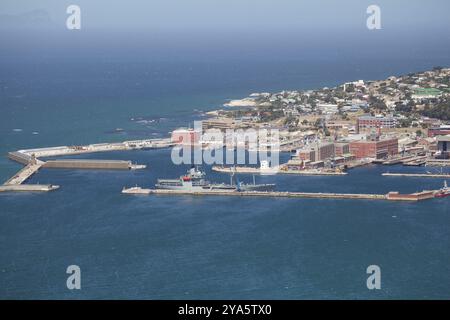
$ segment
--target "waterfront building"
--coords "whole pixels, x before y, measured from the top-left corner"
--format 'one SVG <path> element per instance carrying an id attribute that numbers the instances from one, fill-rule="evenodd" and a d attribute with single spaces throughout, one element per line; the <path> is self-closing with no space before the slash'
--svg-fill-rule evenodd
<path id="1" fill-rule="evenodd" d="M 437 151 L 438 156 L 436 156 L 440 159 L 448 159 L 450 156 L 450 133 L 449 135 L 437 136 L 437 145 L 438 153 Z"/>
<path id="2" fill-rule="evenodd" d="M 335 154 L 334 153 L 335 150 L 334 143 L 321 143 L 315 147 L 317 158 L 318 161 L 322 161 L 328 159 L 333 158 Z"/>
<path id="3" fill-rule="evenodd" d="M 315 150 L 308 148 L 304 149 L 302 149 L 297 152 L 297 155 L 300 160 L 305 161 L 315 161 L 316 157 L 315 152 Z"/>
<path id="4" fill-rule="evenodd" d="M 377 116 L 363 115 L 365 116 L 358 117 L 357 120 L 357 125 L 356 125 L 358 132 L 364 131 L 375 128 L 395 128 L 397 124 L 397 120 L 393 117 L 391 116 L 381 117 Z"/>
<path id="5" fill-rule="evenodd" d="M 326 143 L 318 143 L 307 146 L 304 148 L 297 151 L 297 155 L 299 159 L 304 160 L 302 161 L 308 160 L 312 162 L 322 161 L 328 159 L 334 158 L 335 152 L 335 148 L 334 143 L 330 143 L 324 142 Z"/>
<path id="6" fill-rule="evenodd" d="M 350 153 L 354 155 L 357 158 L 373 158 L 377 159 L 384 158 L 398 154 L 398 138 L 386 138 L 388 139 L 368 140 L 352 141 L 349 145 Z"/>
<path id="7" fill-rule="evenodd" d="M 438 127 L 429 128 L 428 131 L 428 137 L 434 137 L 440 135 L 446 135 L 450 134 L 450 125 L 442 125 Z"/>
<path id="8" fill-rule="evenodd" d="M 349 143 L 335 143 L 334 146 L 335 150 L 334 152 L 336 157 L 341 157 L 345 154 L 349 154 L 350 152 L 350 147 Z"/>

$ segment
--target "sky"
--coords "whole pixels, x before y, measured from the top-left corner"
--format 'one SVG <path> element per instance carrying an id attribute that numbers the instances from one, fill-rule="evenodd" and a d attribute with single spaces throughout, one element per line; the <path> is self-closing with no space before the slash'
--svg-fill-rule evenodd
<path id="1" fill-rule="evenodd" d="M 211 61 L 223 59 L 277 59 L 285 61 L 319 55 L 331 59 L 336 55 L 351 56 L 355 53 L 379 58 L 401 54 L 411 54 L 422 57 L 433 56 L 439 58 L 449 56 L 450 38 L 450 1 L 446 0 L 317 0 L 311 1 L 295 0 L 44 0 L 0 0 L 0 59 L 16 60 L 19 55 L 24 59 L 42 57 L 47 59 L 73 57 L 89 58 L 94 56 L 112 59 L 125 56 L 132 60 L 150 58 L 177 61 L 184 59 L 207 59 Z M 70 30 L 66 29 L 67 7 L 76 3 L 81 9 L 81 30 Z M 379 5 L 381 12 L 381 30 L 369 30 L 366 25 L 368 5 Z"/>
<path id="2" fill-rule="evenodd" d="M 449 16 L 450 2 L 446 0 L 369 0 L 317 0 L 311 1 L 295 0 L 93 0 L 0 0 L 0 17 L 19 15 L 35 10 L 44 10 L 51 19 L 52 29 L 64 31 L 67 16 L 66 9 L 70 4 L 76 4 L 81 8 L 82 18 L 82 30 L 102 30 L 112 32 L 133 32 L 178 33 L 208 34 L 245 33 L 259 35 L 263 33 L 294 32 L 319 32 L 335 30 L 346 30 L 350 32 L 365 31 L 367 15 L 366 10 L 369 5 L 375 4 L 380 7 L 382 15 L 382 28 L 390 32 L 408 31 L 415 32 L 422 30 L 437 32 L 450 32 L 450 21 Z"/>

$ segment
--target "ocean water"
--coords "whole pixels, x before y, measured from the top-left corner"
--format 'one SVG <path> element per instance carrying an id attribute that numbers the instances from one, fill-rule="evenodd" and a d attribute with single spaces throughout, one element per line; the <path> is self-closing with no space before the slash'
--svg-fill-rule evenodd
<path id="1" fill-rule="evenodd" d="M 52 183 L 62 185 L 60 190 L 48 193 L 0 194 L 0 298 L 37 299 L 123 298 L 172 299 L 178 298 L 317 299 L 450 298 L 450 221 L 449 198 L 413 203 L 378 201 L 204 197 L 128 196 L 120 193 L 123 186 L 152 186 L 159 177 L 176 177 L 186 171 L 187 166 L 175 166 L 170 161 L 170 150 L 141 151 L 104 153 L 76 156 L 82 158 L 124 159 L 149 165 L 146 170 L 126 171 L 42 170 L 30 179 L 29 183 Z M 375 79 L 450 64 L 449 45 L 435 46 L 403 41 L 373 44 L 360 40 L 358 50 L 335 41 L 326 46 L 275 50 L 237 53 L 224 51 L 172 51 L 169 57 L 140 54 L 138 45 L 118 50 L 110 46 L 66 56 L 71 49 L 39 48 L 29 54 L 11 42 L 0 62 L 0 178 L 4 181 L 22 167 L 6 158 L 6 152 L 24 148 L 81 144 L 165 136 L 174 128 L 188 125 L 204 116 L 202 112 L 220 107 L 227 99 L 240 98 L 253 92 L 316 88 L 359 79 Z M 278 190 L 383 193 L 394 190 L 408 192 L 441 187 L 443 179 L 381 177 L 384 170 L 422 172 L 424 168 L 370 166 L 353 170 L 346 177 L 257 176 L 257 182 L 276 182 Z M 371 291 L 366 288 L 366 267 L 373 264 L 380 265 L 382 273 L 382 289 Z M 66 287 L 66 267 L 79 264 L 82 272 L 82 290 L 69 291 Z M 205 166 L 212 181 L 229 181 L 226 175 L 213 173 Z M 241 180 L 252 181 L 252 176 L 242 176 Z"/>
<path id="2" fill-rule="evenodd" d="M 448 199 L 433 200 L 416 203 L 401 203 L 385 201 L 308 199 L 276 199 L 178 196 L 133 196 L 120 194 L 121 187 L 137 185 L 151 188 L 158 177 L 175 177 L 184 173 L 187 167 L 167 165 L 171 150 L 140 151 L 94 154 L 82 158 L 128 159 L 149 165 L 147 169 L 135 171 L 94 171 L 45 169 L 32 177 L 30 183 L 56 183 L 62 186 L 60 190 L 46 194 L 1 194 L 1 268 L 2 298 L 81 298 L 216 299 L 264 299 L 275 298 L 296 299 L 449 298 L 449 238 L 450 210 Z M 338 177 L 262 176 L 256 178 L 259 183 L 276 183 L 279 190 L 339 192 L 383 193 L 393 190 L 413 192 L 423 188 L 436 188 L 442 185 L 442 179 L 381 177 L 388 167 L 371 166 L 352 170 L 348 176 Z M 366 287 L 366 267 L 373 264 L 380 266 L 382 273 L 382 291 L 369 291 Z M 82 290 L 74 291 L 67 290 L 65 269 L 72 264 L 79 265 L 82 271 Z M 228 182 L 227 175 L 212 172 L 206 167 L 210 180 Z M 251 182 L 252 176 L 241 175 L 240 180 Z M 406 171 L 405 167 L 395 166 L 388 170 Z M 424 168 L 413 168 L 412 171 L 424 172 Z"/>

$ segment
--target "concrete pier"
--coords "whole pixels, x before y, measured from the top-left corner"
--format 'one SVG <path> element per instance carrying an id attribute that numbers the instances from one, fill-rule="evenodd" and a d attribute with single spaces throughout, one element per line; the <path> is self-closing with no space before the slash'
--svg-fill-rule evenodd
<path id="1" fill-rule="evenodd" d="M 347 175 L 347 172 L 331 172 L 316 170 L 291 170 L 275 169 L 277 168 L 271 169 L 262 169 L 255 167 L 227 167 L 213 166 L 212 170 L 217 172 L 228 173 L 259 174 L 265 175 L 270 174 L 289 174 L 294 175 L 317 176 L 338 176 Z"/>
<path id="2" fill-rule="evenodd" d="M 88 145 L 65 146 L 49 147 L 30 149 L 19 150 L 11 153 L 17 153 L 24 154 L 29 156 L 33 155 L 37 158 L 42 157 L 47 157 L 79 154 L 99 152 L 119 151 L 132 150 L 147 149 L 166 148 L 175 145 L 168 139 L 149 139 L 147 140 L 125 141 L 121 142 L 92 144 Z"/>
<path id="3" fill-rule="evenodd" d="M 392 165 L 402 163 L 406 161 L 406 162 L 411 160 L 416 157 L 412 155 L 407 155 L 409 156 L 399 157 L 387 160 L 381 163 L 384 165 Z"/>
<path id="4" fill-rule="evenodd" d="M 57 185 L 50 185 L 30 184 L 22 184 L 18 185 L 0 185 L 0 192 L 46 192 L 55 190 L 59 188 L 59 186 Z"/>
<path id="5" fill-rule="evenodd" d="M 365 200 L 379 200 L 402 201 L 413 201 L 415 202 L 434 198 L 437 191 L 433 190 L 418 192 L 410 194 L 401 194 L 398 192 L 393 191 L 385 195 L 381 194 L 358 194 L 336 193 L 319 193 L 271 191 L 232 191 L 214 190 L 192 191 L 157 189 L 147 189 L 135 186 L 137 187 L 125 188 L 121 192 L 125 194 L 144 195 L 167 195 L 178 196 L 182 195 L 197 196 L 204 196 L 208 195 L 219 196 L 255 197 L 268 197 L 291 198 L 305 198 L 328 199 L 342 199 Z"/>
<path id="6" fill-rule="evenodd" d="M 144 169 L 145 165 L 134 164 L 130 161 L 114 160 L 70 159 L 49 160 L 45 162 L 38 159 L 38 157 L 47 157 L 99 152 L 140 149 L 147 148 L 164 148 L 173 145 L 169 139 L 150 139 L 146 140 L 127 141 L 116 143 L 104 143 L 81 146 L 65 146 L 41 148 L 20 150 L 8 153 L 8 157 L 13 160 L 26 166 L 3 184 L 0 191 L 49 191 L 57 189 L 59 186 L 49 185 L 24 185 L 23 183 L 28 179 L 42 167 L 49 168 L 96 169 L 106 169 L 129 170 Z"/>
<path id="7" fill-rule="evenodd" d="M 450 166 L 450 159 L 428 159 L 426 162 L 426 166 L 442 166 L 442 167 L 446 166 Z"/>
<path id="8" fill-rule="evenodd" d="M 407 177 L 419 177 L 438 178 L 450 178 L 450 174 L 420 174 L 402 173 L 382 173 L 382 176 L 388 176 Z"/>
<path id="9" fill-rule="evenodd" d="M 44 162 L 40 161 L 35 162 L 37 163 L 30 163 L 26 166 L 23 168 L 12 177 L 3 184 L 5 185 L 20 185 L 26 181 L 28 179 L 35 173 L 43 166 Z"/>
<path id="10" fill-rule="evenodd" d="M 20 163 L 24 165 L 28 165 L 33 159 L 31 155 L 22 152 L 16 151 L 14 152 L 9 152 L 8 154 L 8 158 L 12 160 Z"/>
<path id="11" fill-rule="evenodd" d="M 425 164 L 426 162 L 427 156 L 419 156 L 403 161 L 403 165 L 408 166 L 420 166 Z"/>
<path id="12" fill-rule="evenodd" d="M 43 167 L 47 168 L 82 169 L 104 169 L 127 170 L 132 169 L 133 164 L 129 161 L 117 160 L 94 160 L 90 159 L 86 160 L 82 159 L 63 159 L 59 160 L 50 160 L 46 161 Z"/>
<path id="13" fill-rule="evenodd" d="M 387 200 L 387 196 L 379 194 L 353 194 L 331 193 L 318 193 L 296 192 L 280 192 L 272 191 L 268 192 L 258 191 L 248 191 L 244 192 L 240 191 L 203 190 L 205 191 L 195 192 L 174 190 L 158 189 L 146 189 L 138 187 L 134 187 L 132 188 L 124 188 L 121 193 L 128 194 L 138 194 L 147 195 L 151 194 L 160 195 L 182 195 L 201 196 L 205 195 L 226 196 L 237 196 L 243 197 L 247 196 L 254 197 L 273 197 L 296 198 L 318 198 L 341 199 L 351 199 L 374 200 Z"/>

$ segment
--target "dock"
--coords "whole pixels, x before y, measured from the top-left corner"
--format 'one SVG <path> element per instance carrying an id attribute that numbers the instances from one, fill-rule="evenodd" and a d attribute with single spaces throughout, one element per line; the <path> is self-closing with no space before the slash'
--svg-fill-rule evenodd
<path id="1" fill-rule="evenodd" d="M 442 166 L 440 167 L 450 166 L 450 159 L 428 159 L 426 162 L 426 166 Z"/>
<path id="2" fill-rule="evenodd" d="M 3 184 L 5 185 L 20 185 L 26 181 L 43 166 L 44 162 L 40 161 L 39 161 L 35 163 L 30 163 L 23 168 L 12 177 Z"/>
<path id="3" fill-rule="evenodd" d="M 408 194 L 402 194 L 394 191 L 387 194 L 361 194 L 339 193 L 321 193 L 299 192 L 275 191 L 232 191 L 214 190 L 194 191 L 173 190 L 163 189 L 148 189 L 135 186 L 130 188 L 123 188 L 122 193 L 124 194 L 139 195 L 160 195 L 181 196 L 185 195 L 194 196 L 225 196 L 248 197 L 265 197 L 288 198 L 304 198 L 327 199 L 342 199 L 365 200 L 378 200 L 401 201 L 419 201 L 434 198 L 436 190 L 425 191 Z"/>
<path id="4" fill-rule="evenodd" d="M 347 172 L 342 172 L 324 171 L 304 170 L 281 170 L 277 173 L 284 174 L 298 175 L 311 176 L 344 176 L 348 174 Z"/>
<path id="5" fill-rule="evenodd" d="M 263 169 L 255 167 L 227 167 L 213 166 L 212 170 L 217 172 L 228 173 L 257 174 L 267 175 L 268 174 L 289 174 L 294 175 L 317 176 L 338 176 L 347 175 L 347 172 L 338 172 L 315 170 L 287 170 L 280 168 L 275 168 Z"/>
<path id="6" fill-rule="evenodd" d="M 408 161 L 412 161 L 411 160 L 416 157 L 412 155 L 407 155 L 409 156 L 399 157 L 393 158 L 382 162 L 383 165 L 393 165 L 403 163 Z"/>
<path id="7" fill-rule="evenodd" d="M 34 184 L 21 184 L 17 185 L 0 185 L 0 192 L 46 192 L 55 190 L 59 188 L 59 186 L 58 185 L 54 185 L 46 184 L 48 185 Z"/>
<path id="8" fill-rule="evenodd" d="M 145 140 L 127 141 L 115 143 L 103 143 L 80 146 L 64 146 L 19 150 L 8 153 L 8 158 L 26 166 L 0 186 L 0 191 L 4 192 L 27 191 L 50 191 L 58 189 L 60 186 L 52 185 L 30 185 L 24 184 L 27 180 L 41 168 L 85 169 L 93 169 L 97 170 L 101 169 L 112 170 L 134 170 L 146 168 L 146 165 L 138 164 L 134 164 L 130 161 L 118 160 L 73 159 L 63 159 L 42 161 L 38 157 L 50 157 L 71 155 L 100 152 L 127 150 L 164 148 L 174 145 L 169 139 L 149 139 Z"/>
<path id="9" fill-rule="evenodd" d="M 416 173 L 382 173 L 382 176 L 388 176 L 407 177 L 418 177 L 437 178 L 450 178 L 450 174 L 432 174 L 422 173 L 424 174 Z"/>
<path id="10" fill-rule="evenodd" d="M 409 159 L 405 160 L 401 163 L 405 166 L 421 166 L 426 164 L 426 162 L 427 156 L 419 156 Z"/>
<path id="11" fill-rule="evenodd" d="M 234 191 L 212 190 L 197 191 L 193 192 L 189 191 L 172 190 L 164 189 L 148 189 L 137 187 L 125 188 L 121 192 L 125 194 L 158 195 L 182 195 L 201 196 L 205 195 L 226 196 L 233 196 L 244 197 L 248 196 L 253 197 L 272 197 L 295 198 L 319 198 L 342 199 L 352 199 L 375 200 L 386 200 L 388 196 L 377 194 L 353 194 L 331 193 L 316 193 L 300 192 L 268 191 Z"/>
<path id="12" fill-rule="evenodd" d="M 132 161 L 116 160 L 94 160 L 90 159 L 86 160 L 82 159 L 63 159 L 59 160 L 49 160 L 44 163 L 42 167 L 48 168 L 81 169 L 90 169 L 123 170 L 141 169 L 147 167 L 144 165 L 135 165 L 130 162 Z"/>
<path id="13" fill-rule="evenodd" d="M 8 156 L 13 160 L 18 161 L 18 158 L 24 158 L 24 155 L 29 157 L 33 155 L 37 158 L 59 156 L 84 154 L 101 152 L 120 151 L 133 150 L 152 149 L 167 148 L 175 145 L 168 139 L 146 139 L 148 140 L 125 141 L 121 142 L 103 143 L 84 145 L 66 146 L 46 147 L 40 148 L 19 150 L 14 152 L 10 152 Z M 26 159 L 22 160 L 26 162 Z"/>
<path id="14" fill-rule="evenodd" d="M 213 171 L 225 173 L 238 173 L 255 174 L 259 174 L 263 173 L 268 174 L 276 174 L 280 172 L 279 168 L 267 168 L 262 169 L 258 167 L 246 167 L 240 166 L 232 167 L 214 166 L 210 169 Z"/>
<path id="15" fill-rule="evenodd" d="M 23 168 L 12 177 L 6 181 L 3 185 L 0 185 L 0 192 L 46 192 L 55 190 L 59 188 L 59 185 L 45 184 L 44 185 L 38 184 L 23 184 L 27 180 L 42 167 L 46 163 L 32 157 L 28 158 L 26 155 L 14 154 L 13 157 L 17 157 L 20 163 L 25 162 L 25 160 L 29 161 L 24 168 Z"/>

